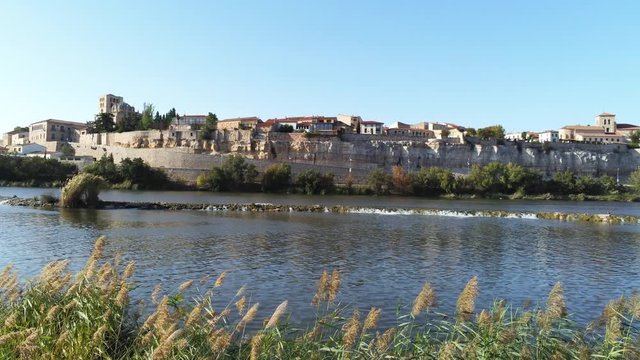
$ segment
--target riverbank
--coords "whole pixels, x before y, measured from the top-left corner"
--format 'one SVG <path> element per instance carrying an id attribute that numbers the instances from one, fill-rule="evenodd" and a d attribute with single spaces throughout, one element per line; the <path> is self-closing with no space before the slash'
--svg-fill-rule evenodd
<path id="1" fill-rule="evenodd" d="M 578 222 L 608 224 L 640 224 L 640 216 L 628 215 L 550 212 L 536 212 L 493 210 L 461 210 L 426 208 L 410 208 L 375 206 L 315 205 L 256 203 L 237 203 L 217 204 L 193 203 L 146 202 L 100 201 L 96 209 L 116 210 L 121 209 L 160 210 L 184 210 L 222 212 L 267 212 L 280 213 L 287 212 L 318 213 L 336 213 L 396 215 L 446 216 L 453 217 L 482 217 L 553 220 L 568 222 Z M 50 197 L 30 198 L 13 197 L 4 199 L 0 198 L 0 204 L 15 206 L 22 206 L 49 209 L 55 209 L 60 208 L 55 199 Z"/>

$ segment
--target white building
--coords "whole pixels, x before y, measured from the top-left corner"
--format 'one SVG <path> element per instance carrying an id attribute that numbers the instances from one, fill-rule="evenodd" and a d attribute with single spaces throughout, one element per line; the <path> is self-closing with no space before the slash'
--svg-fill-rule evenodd
<path id="1" fill-rule="evenodd" d="M 546 142 L 558 142 L 559 140 L 559 132 L 555 130 L 547 130 L 540 133 L 539 134 L 539 142 L 543 143 Z"/>
<path id="2" fill-rule="evenodd" d="M 360 130 L 360 134 L 370 134 L 379 135 L 383 133 L 383 125 L 385 125 L 381 122 L 373 121 L 362 121 L 361 124 Z"/>
<path id="3" fill-rule="evenodd" d="M 47 152 L 47 148 L 46 146 L 34 143 L 30 143 L 26 144 L 22 144 L 14 145 L 9 146 L 9 151 L 16 154 L 25 156 L 31 154 L 42 154 L 44 157 Z"/>

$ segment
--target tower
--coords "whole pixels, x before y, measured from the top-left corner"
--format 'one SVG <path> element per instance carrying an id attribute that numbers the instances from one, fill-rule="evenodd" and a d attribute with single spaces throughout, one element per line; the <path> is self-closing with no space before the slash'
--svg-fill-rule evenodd
<path id="1" fill-rule="evenodd" d="M 595 125 L 598 126 L 603 127 L 605 133 L 616 133 L 617 129 L 615 117 L 615 114 L 605 112 L 595 117 Z"/>

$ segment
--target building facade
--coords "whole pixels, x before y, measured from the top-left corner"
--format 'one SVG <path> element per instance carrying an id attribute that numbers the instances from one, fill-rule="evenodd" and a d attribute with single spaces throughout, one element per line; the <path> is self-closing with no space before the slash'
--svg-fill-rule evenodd
<path id="1" fill-rule="evenodd" d="M 72 142 L 78 142 L 81 135 L 86 134 L 87 127 L 86 124 L 61 120 L 51 119 L 45 120 L 33 123 L 29 127 L 29 142 L 34 143 L 41 143 L 53 141 Z"/>
<path id="2" fill-rule="evenodd" d="M 546 130 L 546 131 L 539 133 L 539 141 L 544 143 L 545 142 L 558 142 L 559 140 L 559 132 L 555 130 Z"/>
<path id="3" fill-rule="evenodd" d="M 383 133 L 383 125 L 385 125 L 381 122 L 375 121 L 362 121 L 360 131 L 361 134 L 368 134 L 379 135 Z"/>
<path id="4" fill-rule="evenodd" d="M 127 114 L 135 112 L 135 108 L 124 101 L 123 97 L 111 94 L 107 94 L 100 97 L 98 104 L 98 109 L 99 113 L 109 113 L 113 115 L 113 118 L 116 123 L 121 121 L 125 118 Z"/>
<path id="5" fill-rule="evenodd" d="M 616 121 L 615 118 L 615 114 L 605 112 L 595 117 L 595 126 L 602 127 L 605 133 L 610 134 L 615 134 L 617 131 Z"/>

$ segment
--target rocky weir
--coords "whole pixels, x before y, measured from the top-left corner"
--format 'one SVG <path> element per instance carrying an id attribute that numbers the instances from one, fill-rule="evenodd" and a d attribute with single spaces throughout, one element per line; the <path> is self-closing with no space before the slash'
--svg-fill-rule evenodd
<path id="1" fill-rule="evenodd" d="M 551 220 L 567 222 L 575 222 L 609 224 L 640 224 L 640 216 L 626 215 L 552 212 L 525 212 L 494 210 L 456 210 L 425 208 L 364 207 L 337 205 L 330 206 L 318 205 L 288 205 L 265 203 L 198 204 L 188 203 L 148 202 L 128 202 L 100 201 L 97 209 L 180 210 L 204 211 L 221 212 L 276 212 L 321 213 L 366 214 L 389 215 L 412 215 L 462 217 L 484 217 Z M 48 209 L 55 209 L 59 207 L 57 203 L 36 198 L 25 198 L 14 197 L 10 198 L 0 198 L 0 205 L 21 206 Z"/>

